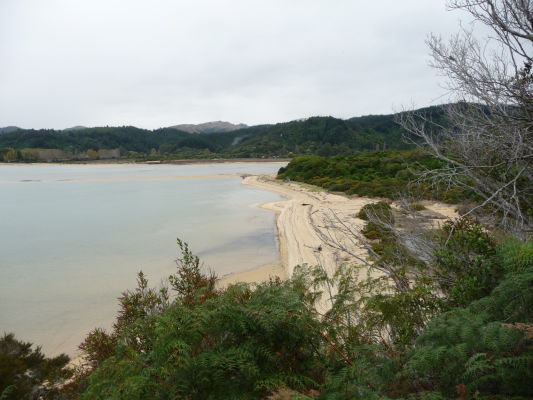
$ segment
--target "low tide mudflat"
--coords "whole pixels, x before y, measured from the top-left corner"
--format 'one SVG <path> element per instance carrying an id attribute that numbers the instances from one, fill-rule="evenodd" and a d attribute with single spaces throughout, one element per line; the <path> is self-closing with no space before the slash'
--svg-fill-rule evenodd
<path id="1" fill-rule="evenodd" d="M 276 163 L 246 164 L 168 165 L 0 165 L 0 331 L 15 332 L 18 338 L 42 344 L 48 355 L 64 351 L 74 356 L 76 347 L 90 328 L 110 326 L 117 307 L 116 299 L 123 290 L 134 287 L 136 272 L 143 269 L 154 286 L 174 271 L 177 253 L 176 238 L 180 237 L 220 276 L 274 262 L 279 258 L 273 213 L 259 208 L 258 204 L 282 199 L 278 195 L 240 184 L 240 174 L 274 173 L 284 164 Z"/>

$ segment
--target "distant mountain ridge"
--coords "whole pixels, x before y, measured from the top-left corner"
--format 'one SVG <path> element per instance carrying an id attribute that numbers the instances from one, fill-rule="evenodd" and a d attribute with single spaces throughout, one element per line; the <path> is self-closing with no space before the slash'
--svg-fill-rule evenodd
<path id="1" fill-rule="evenodd" d="M 0 133 L 8 133 L 16 131 L 22 129 L 16 126 L 7 126 L 5 127 L 0 127 Z"/>
<path id="2" fill-rule="evenodd" d="M 248 127 L 248 125 L 240 123 L 241 124 L 233 124 L 229 122 L 223 121 L 213 121 L 204 123 L 196 124 L 181 124 L 168 127 L 171 128 L 190 133 L 212 133 L 231 132 Z"/>
<path id="3" fill-rule="evenodd" d="M 128 158 L 167 159 L 190 158 L 234 158 L 291 157 L 299 155 L 311 155 L 330 156 L 340 154 L 355 154 L 362 151 L 377 150 L 393 150 L 408 149 L 415 146 L 411 143 L 407 143 L 403 138 L 407 132 L 396 122 L 398 114 L 369 115 L 342 120 L 329 116 L 314 117 L 282 123 L 244 127 L 240 125 L 221 122 L 192 125 L 193 133 L 185 131 L 187 125 L 180 125 L 152 130 L 142 129 L 132 126 L 110 127 L 97 127 L 73 130 L 31 129 L 23 129 L 0 134 L 0 162 L 11 149 L 15 149 L 23 160 L 28 149 L 55 149 L 74 154 L 86 154 L 87 151 L 118 150 L 121 157 Z M 444 110 L 443 106 L 433 106 L 417 110 L 440 125 L 445 124 Z M 224 126 L 233 130 L 220 131 Z M 217 131 L 210 133 L 210 128 Z"/>
<path id="4" fill-rule="evenodd" d="M 75 126 L 68 128 L 63 129 L 63 131 L 74 131 L 87 129 L 89 128 L 84 126 L 78 125 L 76 126 Z"/>

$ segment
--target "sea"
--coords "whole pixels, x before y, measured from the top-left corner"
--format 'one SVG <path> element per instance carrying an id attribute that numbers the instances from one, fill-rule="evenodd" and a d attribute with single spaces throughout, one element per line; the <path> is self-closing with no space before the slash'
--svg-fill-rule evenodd
<path id="1" fill-rule="evenodd" d="M 110 328 L 118 308 L 117 299 L 123 291 L 134 288 L 138 271 L 143 271 L 152 286 L 156 287 L 177 270 L 175 261 L 179 254 L 176 239 L 184 240 L 202 261 L 204 271 L 212 270 L 221 277 L 278 261 L 279 256 L 274 213 L 260 208 L 261 203 L 282 200 L 277 194 L 240 184 L 244 174 L 274 174 L 287 163 L 217 163 L 196 165 L 149 164 L 34 164 L 0 165 L 0 334 L 13 332 L 18 339 L 41 345 L 44 353 L 52 356 L 64 352 L 75 358 L 78 345 L 90 330 L 97 327 Z"/>

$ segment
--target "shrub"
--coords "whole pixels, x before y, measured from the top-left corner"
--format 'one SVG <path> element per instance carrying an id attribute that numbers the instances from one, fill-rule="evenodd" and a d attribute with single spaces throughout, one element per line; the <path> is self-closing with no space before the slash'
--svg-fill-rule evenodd
<path id="1" fill-rule="evenodd" d="M 407 371 L 417 385 L 436 389 L 449 396 L 453 396 L 456 387 L 463 385 L 468 393 L 473 394 L 478 392 L 480 399 L 482 395 L 521 396 L 529 398 L 533 395 L 533 388 L 530 384 L 533 380 L 533 336 L 530 331 L 533 326 L 533 258 L 529 257 L 527 263 L 523 264 L 524 259 L 508 259 L 508 272 L 505 277 L 488 296 L 474 302 L 463 308 L 457 308 L 434 319 L 416 341 L 416 345 L 407 364 Z M 531 243 L 522 244 L 516 243 L 506 245 L 506 249 L 499 250 L 502 256 L 509 253 L 524 254 L 530 251 Z"/>
<path id="2" fill-rule="evenodd" d="M 394 224 L 394 217 L 392 211 L 392 209 L 388 203 L 384 202 L 380 202 L 376 203 L 371 203 L 364 205 L 358 213 L 357 217 L 364 220 L 369 220 L 369 216 L 373 217 L 390 224 Z"/>
<path id="3" fill-rule="evenodd" d="M 66 367 L 70 360 L 68 356 L 64 354 L 51 358 L 46 357 L 41 351 L 40 347 L 34 348 L 31 343 L 17 340 L 13 334 L 5 334 L 0 339 L 0 399 L 7 400 L 57 399 L 58 394 L 57 385 L 63 383 L 73 372 Z"/>
<path id="4" fill-rule="evenodd" d="M 481 225 L 469 218 L 463 218 L 445 223 L 441 232 L 440 247 L 435 250 L 436 262 L 434 268 L 434 273 L 440 288 L 445 294 L 452 306 L 464 306 L 475 300 L 488 295 L 501 279 L 504 271 L 501 258 L 498 254 L 495 239 Z"/>
<path id="5" fill-rule="evenodd" d="M 423 205 L 419 203 L 412 203 L 410 206 L 412 210 L 417 211 L 427 210 L 425 209 L 427 208 Z"/>

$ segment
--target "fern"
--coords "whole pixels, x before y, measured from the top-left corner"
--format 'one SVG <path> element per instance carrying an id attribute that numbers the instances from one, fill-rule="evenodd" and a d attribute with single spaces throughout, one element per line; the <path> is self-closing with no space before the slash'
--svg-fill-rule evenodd
<path id="1" fill-rule="evenodd" d="M 445 395 L 453 396 L 456 385 L 464 383 L 471 394 L 475 392 L 508 395 L 533 395 L 533 388 L 525 382 L 533 381 L 533 345 L 520 326 L 506 323 L 505 319 L 512 322 L 520 321 L 529 323 L 533 297 L 531 292 L 533 285 L 532 266 L 527 264 L 525 268 L 511 268 L 510 272 L 490 296 L 473 303 L 469 307 L 456 309 L 437 317 L 419 337 L 407 365 L 409 373 L 422 385 L 436 384 Z M 510 309 L 509 303 L 514 304 Z"/>

